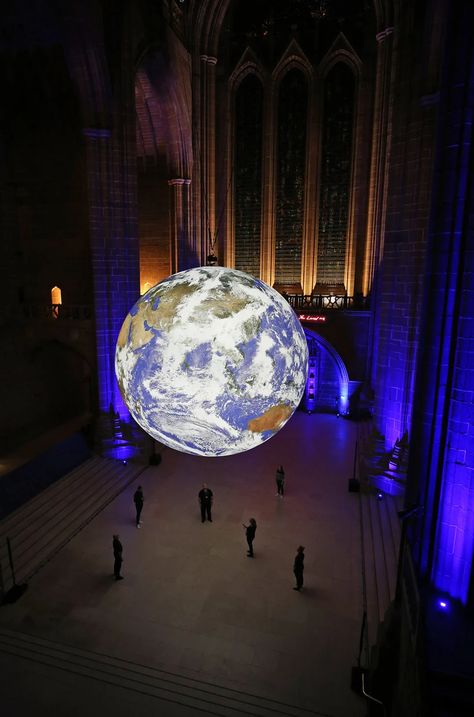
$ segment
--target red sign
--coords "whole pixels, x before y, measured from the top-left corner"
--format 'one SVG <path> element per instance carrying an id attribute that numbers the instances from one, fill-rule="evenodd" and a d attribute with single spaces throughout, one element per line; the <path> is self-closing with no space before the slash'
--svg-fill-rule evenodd
<path id="1" fill-rule="evenodd" d="M 326 316 L 322 315 L 304 314 L 300 314 L 299 317 L 300 321 L 312 322 L 317 323 L 325 323 L 326 321 Z"/>

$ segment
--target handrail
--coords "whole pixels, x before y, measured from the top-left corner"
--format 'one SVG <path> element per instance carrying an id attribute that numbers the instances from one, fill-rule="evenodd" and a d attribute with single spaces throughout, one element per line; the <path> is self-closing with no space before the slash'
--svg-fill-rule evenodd
<path id="1" fill-rule="evenodd" d="M 365 676 L 363 670 L 361 675 L 362 681 L 362 693 L 368 700 L 373 702 L 380 706 L 382 708 L 384 717 L 386 717 L 387 713 L 384 705 L 383 702 L 374 697 L 365 691 Z"/>
<path id="2" fill-rule="evenodd" d="M 369 298 L 358 294 L 354 296 L 347 296 L 347 294 L 335 294 L 331 293 L 323 294 L 312 294 L 308 295 L 298 294 L 288 294 L 284 291 L 282 295 L 295 310 L 302 310 L 306 311 L 317 310 L 332 310 L 336 309 L 351 310 L 366 310 L 370 309 Z"/>
<path id="3" fill-rule="evenodd" d="M 14 307 L 6 307 L 1 312 L 1 318 L 5 318 L 9 316 L 19 319 L 34 320 L 91 320 L 93 317 L 93 307 L 88 304 L 20 304 Z"/>

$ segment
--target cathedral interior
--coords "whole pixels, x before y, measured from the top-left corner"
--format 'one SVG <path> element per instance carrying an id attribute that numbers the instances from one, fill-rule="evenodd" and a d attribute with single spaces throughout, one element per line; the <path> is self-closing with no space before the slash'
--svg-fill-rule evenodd
<path id="1" fill-rule="evenodd" d="M 63 0 L 12 0 L 0 16 L 0 75 L 4 98 L 0 108 L 0 268 L 4 297 L 1 315 L 0 510 L 0 701 L 7 715 L 198 715 L 325 715 L 329 717 L 455 717 L 474 713 L 474 5 L 471 0 Z M 199 266 L 222 266 L 248 273 L 277 290 L 292 307 L 307 337 L 310 369 L 300 406 L 286 427 L 263 446 L 234 457 L 206 458 L 182 454 L 151 439 L 131 418 L 115 378 L 115 344 L 125 317 L 140 296 L 172 274 Z M 214 524 L 201 526 L 196 495 L 203 481 L 215 492 Z M 300 596 L 291 592 L 293 554 L 300 543 L 307 547 L 305 585 Z M 125 545 L 124 582 L 111 585 L 112 534 L 119 532 Z M 256 560 L 242 562 L 242 526 L 253 513 L 257 517 Z M 139 482 L 145 488 L 144 527 L 138 532 L 129 516 L 131 496 Z M 283 462 L 288 478 L 284 500 L 274 497 L 274 470 Z"/>

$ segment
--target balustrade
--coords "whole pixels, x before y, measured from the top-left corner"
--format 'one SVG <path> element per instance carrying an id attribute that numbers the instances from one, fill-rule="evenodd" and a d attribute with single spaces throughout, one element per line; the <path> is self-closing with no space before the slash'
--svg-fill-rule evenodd
<path id="1" fill-rule="evenodd" d="M 337 309 L 350 310 L 367 310 L 370 308 L 369 301 L 369 297 L 365 297 L 361 295 L 349 296 L 345 294 L 336 295 L 334 294 L 314 294 L 308 295 L 283 293 L 284 297 L 295 311 L 302 311 L 306 312 Z"/>
<path id="2" fill-rule="evenodd" d="M 10 308 L 8 312 L 9 316 L 15 316 L 20 319 L 33 320 L 91 320 L 93 317 L 93 309 L 91 305 L 46 304 L 22 304 L 14 308 Z"/>
<path id="3" fill-rule="evenodd" d="M 307 295 L 282 293 L 284 297 L 295 311 L 304 311 L 305 313 L 318 312 L 322 310 L 366 310 L 370 309 L 369 298 L 358 295 L 353 296 L 330 294 L 315 294 Z M 89 305 L 45 304 L 22 304 L 14 309 L 10 308 L 6 313 L 28 320 L 91 320 L 93 316 L 93 307 Z"/>

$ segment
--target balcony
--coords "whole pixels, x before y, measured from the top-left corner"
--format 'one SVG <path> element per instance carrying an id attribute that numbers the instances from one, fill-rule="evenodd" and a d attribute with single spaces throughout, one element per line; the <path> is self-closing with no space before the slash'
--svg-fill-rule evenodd
<path id="1" fill-rule="evenodd" d="M 65 320 L 69 321 L 74 320 L 84 321 L 93 319 L 93 307 L 90 305 L 58 304 L 21 304 L 14 309 L 8 312 L 20 319 L 33 320 Z"/>
<path id="2" fill-rule="evenodd" d="M 297 313 L 306 313 L 310 314 L 328 310 L 341 310 L 366 311 L 370 309 L 370 305 L 369 296 L 365 297 L 359 293 L 354 296 L 348 296 L 345 294 L 331 294 L 333 293 L 304 295 L 302 294 L 289 294 L 282 292 L 283 296 Z"/>

